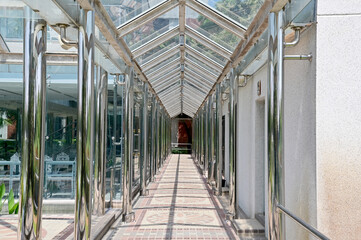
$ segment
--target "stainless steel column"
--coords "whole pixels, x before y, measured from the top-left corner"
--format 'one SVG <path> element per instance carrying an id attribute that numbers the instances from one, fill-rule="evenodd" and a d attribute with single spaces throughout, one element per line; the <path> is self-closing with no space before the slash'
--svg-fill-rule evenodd
<path id="1" fill-rule="evenodd" d="M 154 94 L 152 97 L 152 125 L 151 132 L 152 136 L 151 147 L 152 150 L 151 155 L 152 156 L 151 161 L 151 177 L 152 181 L 154 181 L 154 177 L 156 173 L 156 100 Z"/>
<path id="2" fill-rule="evenodd" d="M 213 173 L 214 171 L 214 163 L 213 165 L 214 159 L 214 125 L 213 106 L 213 96 L 212 94 L 209 98 L 208 108 L 209 116 L 209 131 L 208 129 L 209 133 L 208 142 L 209 146 L 208 165 L 208 175 L 207 179 L 210 184 L 214 179 Z"/>
<path id="3" fill-rule="evenodd" d="M 148 151 L 148 84 L 144 83 L 143 86 L 143 93 L 142 112 L 141 133 L 141 150 L 140 148 L 141 154 L 140 153 L 141 159 L 141 174 L 140 178 L 141 184 L 141 195 L 145 196 L 146 194 L 146 188 L 147 172 L 148 160 L 149 156 Z"/>
<path id="4" fill-rule="evenodd" d="M 267 156 L 268 166 L 268 222 L 269 230 L 268 239 L 273 240 L 280 240 L 285 239 L 284 230 L 284 220 L 280 211 L 277 211 L 277 204 L 284 204 L 284 149 L 283 142 L 284 138 L 283 131 L 283 111 L 284 107 L 283 96 L 284 92 L 283 87 L 283 76 L 284 72 L 283 67 L 284 45 L 284 32 L 283 28 L 284 12 L 280 11 L 279 13 L 269 13 L 269 24 L 268 71 L 268 93 L 267 98 L 268 106 L 267 110 L 268 128 L 268 152 Z"/>
<path id="5" fill-rule="evenodd" d="M 23 62 L 23 113 L 22 132 L 21 136 L 22 142 L 22 160 L 20 186 L 20 195 L 18 227 L 17 235 L 18 239 L 41 239 L 41 229 L 43 190 L 44 168 L 45 131 L 46 101 L 46 62 L 45 58 L 47 33 L 45 20 L 35 20 L 35 15 L 31 9 L 26 7 L 25 11 L 23 49 L 24 53 Z"/>
<path id="6" fill-rule="evenodd" d="M 123 209 L 122 222 L 130 222 L 134 220 L 134 214 L 132 211 L 132 175 L 133 153 L 133 134 L 134 96 L 133 83 L 134 85 L 134 74 L 133 69 L 128 69 L 127 74 L 125 77 L 125 88 L 126 90 L 125 95 L 125 99 L 124 103 L 125 107 L 123 123 L 124 135 L 124 150 L 123 169 L 122 173 L 123 181 Z"/>
<path id="7" fill-rule="evenodd" d="M 154 131 L 154 175 L 156 175 L 158 170 L 158 155 L 159 157 L 158 150 L 158 137 L 159 139 L 158 132 L 159 113 L 158 110 L 158 103 L 156 100 L 155 109 L 155 120 L 153 125 Z"/>
<path id="8" fill-rule="evenodd" d="M 236 106 L 238 87 L 238 83 L 236 80 L 232 69 L 230 80 L 230 91 L 229 102 L 230 106 L 229 121 L 230 130 L 229 135 L 229 163 L 230 187 L 229 191 L 230 199 L 229 218 L 237 218 L 238 213 L 237 212 L 238 205 L 237 201 L 236 174 L 237 166 L 236 168 L 237 162 L 237 158 L 236 154 L 237 150 L 236 143 L 236 134 L 237 130 L 236 117 Z"/>
<path id="9" fill-rule="evenodd" d="M 208 99 L 207 101 L 204 108 L 204 124 L 205 122 L 204 133 L 205 139 L 204 143 L 205 149 L 204 162 L 204 166 L 203 174 L 206 174 L 207 169 L 208 171 L 208 165 L 209 151 L 209 147 L 208 136 L 209 138 L 208 132 L 209 134 L 208 129 L 209 122 L 208 119 L 209 115 L 208 110 Z"/>
<path id="10" fill-rule="evenodd" d="M 219 82 L 216 87 L 216 144 L 216 163 L 217 169 L 216 178 L 216 190 L 217 188 L 216 194 L 218 195 L 222 195 L 222 176 L 223 166 L 222 145 L 222 133 L 223 135 L 222 128 L 222 98 L 221 85 Z"/>
<path id="11" fill-rule="evenodd" d="M 95 53 L 94 44 L 95 39 L 94 34 L 94 16 L 93 11 L 80 10 L 80 24 L 78 34 L 78 108 L 77 131 L 77 160 L 76 189 L 74 239 L 90 239 L 92 206 L 92 166 L 94 158 L 94 51 Z"/>
<path id="12" fill-rule="evenodd" d="M 94 206 L 93 213 L 99 215 L 104 215 L 105 211 L 105 205 L 106 183 L 106 159 L 107 137 L 106 131 L 107 129 L 107 114 L 108 110 L 107 106 L 108 98 L 108 79 L 107 72 L 99 66 L 97 67 L 96 90 L 96 100 L 95 123 L 95 150 L 94 173 Z"/>

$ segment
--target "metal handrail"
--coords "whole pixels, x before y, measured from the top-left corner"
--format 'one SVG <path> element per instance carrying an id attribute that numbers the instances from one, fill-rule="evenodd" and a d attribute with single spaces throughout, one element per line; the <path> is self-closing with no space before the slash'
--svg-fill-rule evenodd
<path id="1" fill-rule="evenodd" d="M 310 233 L 314 235 L 316 237 L 323 240 L 329 240 L 329 238 L 327 237 L 319 231 L 301 219 L 295 215 L 283 206 L 279 204 L 278 203 L 277 208 L 287 216 L 294 220 L 294 221 L 300 225 Z"/>

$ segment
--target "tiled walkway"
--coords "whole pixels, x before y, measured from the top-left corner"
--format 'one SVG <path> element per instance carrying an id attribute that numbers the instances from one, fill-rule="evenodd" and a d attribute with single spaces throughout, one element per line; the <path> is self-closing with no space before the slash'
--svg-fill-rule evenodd
<path id="1" fill-rule="evenodd" d="M 165 163 L 163 168 L 157 177 L 157 181 L 148 185 L 149 195 L 144 197 L 140 197 L 135 206 L 134 210 L 136 217 L 136 222 L 122 225 L 120 222 L 111 229 L 104 239 L 236 239 L 234 231 L 225 220 L 225 213 L 217 199 L 213 196 L 204 179 L 199 173 L 190 155 L 172 155 L 169 160 Z"/>

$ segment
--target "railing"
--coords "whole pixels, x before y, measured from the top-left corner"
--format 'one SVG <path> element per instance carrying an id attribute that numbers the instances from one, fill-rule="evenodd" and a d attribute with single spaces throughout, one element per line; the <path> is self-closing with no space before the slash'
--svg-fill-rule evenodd
<path id="1" fill-rule="evenodd" d="M 71 198 L 74 198 L 75 194 L 75 187 L 76 161 L 45 161 L 45 175 L 44 188 L 45 192 L 49 194 L 48 187 L 48 182 L 53 181 L 71 181 L 71 192 L 67 194 L 71 195 Z M 71 167 L 71 171 L 69 171 L 69 167 Z M 48 197 L 46 193 L 45 197 L 46 198 Z M 67 193 L 63 193 L 61 194 L 65 194 Z"/>
<path id="2" fill-rule="evenodd" d="M 8 175 L 3 173 L 1 174 L 0 175 L 0 179 L 4 181 L 8 180 L 9 182 L 9 190 L 13 188 L 13 181 L 20 181 L 20 161 L 0 161 L 0 166 L 8 166 L 10 167 Z M 17 166 L 19 166 L 18 171 L 16 171 Z M 15 173 L 18 172 L 17 174 Z"/>
<path id="3" fill-rule="evenodd" d="M 306 230 L 310 233 L 314 235 L 316 237 L 323 240 L 329 240 L 329 238 L 327 237 L 319 231 L 295 215 L 283 206 L 279 204 L 277 205 L 277 209 L 293 220 L 300 225 Z"/>

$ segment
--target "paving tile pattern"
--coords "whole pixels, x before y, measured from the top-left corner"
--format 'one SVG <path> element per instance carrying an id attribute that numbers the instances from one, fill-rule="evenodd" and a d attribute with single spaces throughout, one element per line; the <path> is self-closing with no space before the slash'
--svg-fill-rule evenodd
<path id="1" fill-rule="evenodd" d="M 149 192 L 149 196 L 140 197 L 134 208 L 136 219 L 135 223 L 123 224 L 120 222 L 113 226 L 114 231 L 106 235 L 104 239 L 165 239 L 238 239 L 229 223 L 225 221 L 225 212 L 218 200 L 211 194 L 211 190 L 206 183 L 205 179 L 200 174 L 190 155 L 171 155 L 164 165 L 158 176 L 156 177 L 157 181 L 152 183 L 148 186 Z"/>

